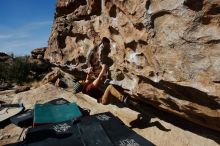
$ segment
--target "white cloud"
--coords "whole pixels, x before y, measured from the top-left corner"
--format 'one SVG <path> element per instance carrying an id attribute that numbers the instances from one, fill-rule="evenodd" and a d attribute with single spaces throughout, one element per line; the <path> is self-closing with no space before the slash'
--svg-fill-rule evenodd
<path id="1" fill-rule="evenodd" d="M 16 39 L 20 39 L 29 37 L 29 34 L 27 32 L 23 32 L 20 31 L 16 32 L 11 32 L 0 34 L 0 43 L 1 41 L 1 40 Z"/>
<path id="2" fill-rule="evenodd" d="M 38 29 L 42 27 L 49 26 L 53 25 L 52 24 L 52 22 L 50 21 L 41 21 L 39 22 L 32 22 L 28 24 L 21 28 L 22 30 L 26 29 L 24 30 L 29 30 Z"/>
<path id="3" fill-rule="evenodd" d="M 4 29 L 1 29 L 0 32 L 0 51 L 9 53 L 13 53 L 12 52 L 17 55 L 24 55 L 28 53 L 30 53 L 31 50 L 38 47 L 42 47 L 47 46 L 47 42 L 52 24 L 52 21 L 41 21 L 37 22 L 32 22 L 20 27 L 16 28 L 12 28 L 4 27 Z"/>
<path id="4" fill-rule="evenodd" d="M 23 55 L 30 54 L 30 51 L 35 48 L 42 47 L 43 47 L 47 46 L 47 42 L 45 40 L 41 39 L 42 40 L 38 39 L 40 40 L 34 39 L 36 40 L 28 40 L 20 41 L 16 41 L 4 42 L 6 43 L 2 44 L 3 48 L 4 46 L 6 47 L 7 45 L 7 49 L 1 49 L 0 47 L 0 52 L 2 51 L 9 54 L 13 53 L 17 55 Z"/>

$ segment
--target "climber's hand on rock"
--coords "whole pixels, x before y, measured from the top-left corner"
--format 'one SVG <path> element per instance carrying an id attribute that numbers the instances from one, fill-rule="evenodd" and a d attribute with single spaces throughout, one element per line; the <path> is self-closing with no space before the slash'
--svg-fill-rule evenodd
<path id="1" fill-rule="evenodd" d="M 107 67 L 107 65 L 105 64 L 103 64 L 101 65 L 102 69 L 106 69 Z"/>
<path id="2" fill-rule="evenodd" d="M 88 70 L 88 74 L 92 73 L 93 71 L 93 67 L 89 67 Z"/>

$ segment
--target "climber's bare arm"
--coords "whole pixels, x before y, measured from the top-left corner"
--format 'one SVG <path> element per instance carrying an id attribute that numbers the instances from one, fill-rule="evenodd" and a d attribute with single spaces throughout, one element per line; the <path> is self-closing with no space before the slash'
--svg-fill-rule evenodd
<path id="1" fill-rule="evenodd" d="M 87 76 L 86 77 L 86 81 L 85 79 L 86 83 L 90 81 L 92 77 L 93 69 L 94 68 L 90 67 L 89 66 Z"/>
<path id="2" fill-rule="evenodd" d="M 106 71 L 106 66 L 104 63 L 102 66 L 102 69 L 97 78 L 93 81 L 93 85 L 96 87 L 98 87 L 104 74 Z"/>

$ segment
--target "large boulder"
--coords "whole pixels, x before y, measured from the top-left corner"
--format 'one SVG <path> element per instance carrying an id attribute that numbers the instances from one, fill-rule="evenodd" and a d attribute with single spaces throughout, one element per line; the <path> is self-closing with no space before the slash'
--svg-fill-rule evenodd
<path id="1" fill-rule="evenodd" d="M 50 83 L 54 83 L 55 86 L 65 88 L 74 86 L 73 85 L 73 79 L 75 79 L 75 77 L 68 73 L 57 67 L 53 67 L 55 68 L 52 68 L 52 71 L 46 75 L 45 76 L 42 80 L 42 84 Z"/>
<path id="2" fill-rule="evenodd" d="M 100 64 L 104 59 L 109 68 L 109 77 L 113 80 L 112 82 L 130 90 L 133 95 L 140 100 L 150 104 L 158 108 L 172 113 L 204 126 L 220 131 L 220 44 L 220 29 L 219 25 L 220 21 L 220 0 L 128 0 L 58 0 L 57 3 L 56 13 L 47 49 L 44 57 L 54 63 L 63 65 L 68 64 L 83 70 L 88 66 L 88 63 L 92 64 L 97 72 L 100 68 Z M 100 44 L 103 37 L 107 38 L 109 42 L 108 47 L 100 48 Z"/>
<path id="3" fill-rule="evenodd" d="M 57 68 L 55 69 L 49 73 L 43 78 L 42 82 L 43 84 L 50 83 L 55 83 L 58 78 L 62 77 L 62 74 L 60 69 Z"/>

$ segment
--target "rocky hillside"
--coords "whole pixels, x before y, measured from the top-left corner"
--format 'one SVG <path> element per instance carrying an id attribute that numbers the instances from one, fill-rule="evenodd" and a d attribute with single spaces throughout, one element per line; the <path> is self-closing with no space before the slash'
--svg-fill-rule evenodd
<path id="1" fill-rule="evenodd" d="M 187 119 L 198 124 L 220 131 L 220 44 L 220 0 L 58 0 L 54 22 L 48 46 L 44 57 L 54 63 L 65 65 L 73 65 L 76 69 L 81 70 L 87 68 L 89 62 L 98 70 L 102 62 L 107 63 L 110 71 L 109 76 L 115 84 L 121 85 L 125 88 L 130 90 L 133 95 L 140 100 L 161 109 Z M 103 37 L 107 38 L 108 46 L 101 50 L 99 46 Z"/>
<path id="2" fill-rule="evenodd" d="M 35 81 L 40 80 L 49 72 L 51 71 L 51 64 L 46 60 L 44 60 L 44 53 L 46 49 L 47 48 L 37 48 L 32 51 L 30 56 L 14 56 L 13 54 L 10 56 L 4 53 L 0 52 L 0 91 L 5 90 L 13 89 L 17 90 L 22 85 L 26 84 L 30 84 Z M 26 88 L 27 87 L 23 88 L 26 89 Z"/>

